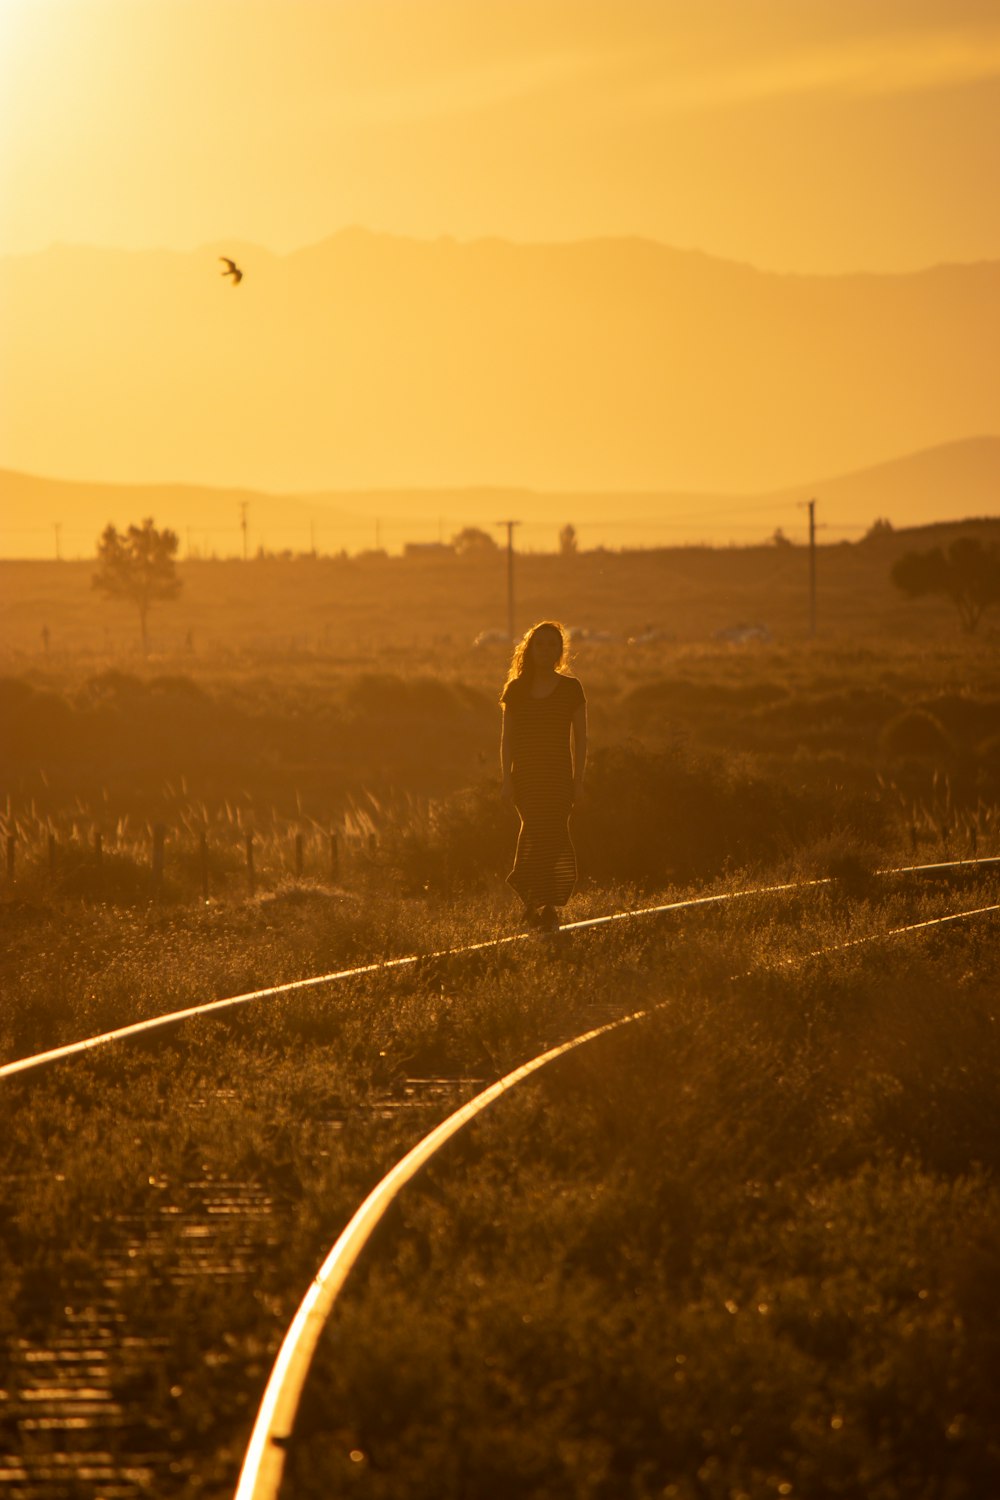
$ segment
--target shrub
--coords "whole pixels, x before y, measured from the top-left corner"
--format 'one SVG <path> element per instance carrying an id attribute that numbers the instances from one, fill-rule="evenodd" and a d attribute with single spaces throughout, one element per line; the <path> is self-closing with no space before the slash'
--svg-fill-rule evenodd
<path id="1" fill-rule="evenodd" d="M 653 889 L 676 880 L 708 879 L 728 867 L 763 864 L 837 828 L 873 844 L 884 838 L 886 813 L 875 800 L 832 792 L 822 794 L 794 791 L 777 778 L 765 779 L 719 757 L 697 756 L 679 746 L 657 752 L 631 745 L 600 750 L 591 757 L 587 799 L 572 823 L 581 876 Z M 517 825 L 500 805 L 495 784 L 490 782 L 435 804 L 425 819 L 389 836 L 389 854 L 412 887 L 471 886 L 499 876 L 512 862 Z"/>
<path id="2" fill-rule="evenodd" d="M 881 736 L 882 747 L 889 755 L 897 757 L 911 756 L 929 759 L 939 763 L 951 759 L 955 753 L 955 744 L 937 717 L 924 709 L 909 709 L 898 714 L 886 724 Z"/>

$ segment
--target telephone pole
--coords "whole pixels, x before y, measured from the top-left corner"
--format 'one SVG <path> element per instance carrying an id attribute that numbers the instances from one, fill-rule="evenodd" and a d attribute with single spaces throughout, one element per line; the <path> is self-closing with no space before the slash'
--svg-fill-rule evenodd
<path id="1" fill-rule="evenodd" d="M 240 501 L 239 503 L 241 514 L 241 519 L 240 523 L 243 539 L 243 560 L 247 562 L 248 556 L 248 524 L 247 519 L 248 501 Z"/>
<path id="2" fill-rule="evenodd" d="M 515 638 L 514 615 L 514 562 L 513 531 L 515 526 L 521 524 L 519 520 L 508 519 L 495 522 L 499 526 L 506 527 L 507 531 L 507 603 L 508 625 L 508 638 L 512 644 Z"/>
<path id="3" fill-rule="evenodd" d="M 817 602 L 816 589 L 816 525 L 815 514 L 816 500 L 814 498 L 800 503 L 807 506 L 809 513 L 809 575 L 810 597 L 810 635 L 815 638 L 816 632 Z"/>

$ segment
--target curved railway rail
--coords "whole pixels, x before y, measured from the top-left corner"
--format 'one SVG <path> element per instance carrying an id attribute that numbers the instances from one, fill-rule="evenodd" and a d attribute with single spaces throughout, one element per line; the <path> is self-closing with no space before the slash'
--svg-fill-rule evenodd
<path id="1" fill-rule="evenodd" d="M 541 1053 L 482 1091 L 433 1129 L 398 1162 L 363 1201 L 331 1249 L 302 1300 L 280 1348 L 262 1399 L 242 1468 L 235 1500 L 277 1500 L 300 1398 L 318 1340 L 349 1275 L 372 1234 L 399 1192 L 449 1140 L 510 1090 L 567 1053 L 664 1009 L 671 1002 L 666 1001 L 605 1023 Z M 797 965 L 818 957 L 984 915 L 1000 913 L 1000 903 L 992 903 L 832 945 L 780 962 Z"/>
<path id="2" fill-rule="evenodd" d="M 434 960 L 493 950 L 535 938 L 536 933 L 518 932 L 445 949 L 384 959 L 220 998 L 139 1021 L 0 1065 L 0 1081 L 70 1058 L 111 1043 L 147 1036 L 154 1031 L 198 1017 L 213 1016 L 251 1003 L 297 993 L 347 979 L 411 967 Z M 611 913 L 565 924 L 558 930 L 563 933 L 578 932 L 628 920 L 708 906 L 751 897 L 831 885 L 832 876 L 814 879 L 781 883 Z M 1000 855 L 889 868 L 875 872 L 878 877 L 1000 865 Z"/>
<path id="3" fill-rule="evenodd" d="M 564 1054 L 663 1008 L 659 1005 L 600 1024 L 543 1052 L 463 1104 L 406 1154 L 356 1211 L 314 1279 L 286 1336 L 262 1400 L 239 1481 L 238 1500 L 272 1500 L 278 1491 L 284 1454 L 313 1351 L 322 1329 L 366 1241 L 393 1199 L 442 1145 L 509 1090 Z M 393 973 L 428 961 L 498 950 L 527 940 L 535 934 L 516 932 L 446 949 L 379 960 L 206 1002 L 144 1020 L 1 1065 L 0 1080 L 28 1075 L 59 1061 L 68 1061 L 110 1043 L 137 1038 L 195 1017 L 229 1013 L 242 1006 L 380 972 Z M 750 887 L 583 919 L 563 927 L 565 933 L 607 929 L 614 923 L 827 886 L 835 882 L 830 877 Z M 213 1244 L 210 1215 L 256 1215 L 265 1227 L 270 1207 L 252 1196 L 253 1184 L 219 1183 L 219 1204 L 205 1202 L 205 1223 L 193 1222 L 185 1228 L 210 1255 Z M 903 866 L 876 872 L 885 877 L 982 870 L 1000 867 L 1000 856 Z M 875 935 L 881 938 L 919 931 L 999 910 L 986 905 Z M 106 1343 L 104 1361 L 113 1359 L 117 1336 L 110 1326 L 99 1335 Z M 55 1362 L 69 1357 L 57 1340 L 51 1357 Z M 863 936 L 835 947 L 848 948 L 873 940 Z M 0 1489 L 10 1479 L 0 1462 Z M 81 1389 L 94 1385 L 93 1375 L 80 1381 Z M 90 1364 L 99 1356 L 89 1349 Z"/>

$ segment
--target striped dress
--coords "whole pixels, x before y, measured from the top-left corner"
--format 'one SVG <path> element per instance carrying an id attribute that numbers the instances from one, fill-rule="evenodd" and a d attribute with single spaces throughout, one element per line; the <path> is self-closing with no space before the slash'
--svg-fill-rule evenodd
<path id="1" fill-rule="evenodd" d="M 521 820 L 514 865 L 506 881 L 529 907 L 561 906 L 571 897 L 577 878 L 576 856 L 568 825 L 573 799 L 573 779 L 570 739 L 571 722 L 576 711 L 586 700 L 579 680 L 558 673 L 553 689 L 545 698 L 532 697 L 528 684 L 521 678 L 508 684 L 502 695 L 512 762 L 511 771 L 515 805 Z"/>

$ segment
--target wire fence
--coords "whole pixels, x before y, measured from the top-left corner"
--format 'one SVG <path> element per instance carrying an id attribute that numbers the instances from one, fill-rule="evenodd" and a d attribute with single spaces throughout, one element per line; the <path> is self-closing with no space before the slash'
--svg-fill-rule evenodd
<path id="1" fill-rule="evenodd" d="M 125 815 L 102 821 L 85 812 L 54 818 L 31 813 L 0 815 L 0 842 L 6 886 L 42 883 L 63 894 L 128 899 L 221 899 L 228 896 L 252 896 L 292 879 L 339 885 L 373 866 L 379 855 L 382 825 L 377 800 L 353 802 L 335 823 L 326 826 L 313 818 L 253 814 L 228 804 L 214 817 L 198 811 L 169 822 Z"/>

